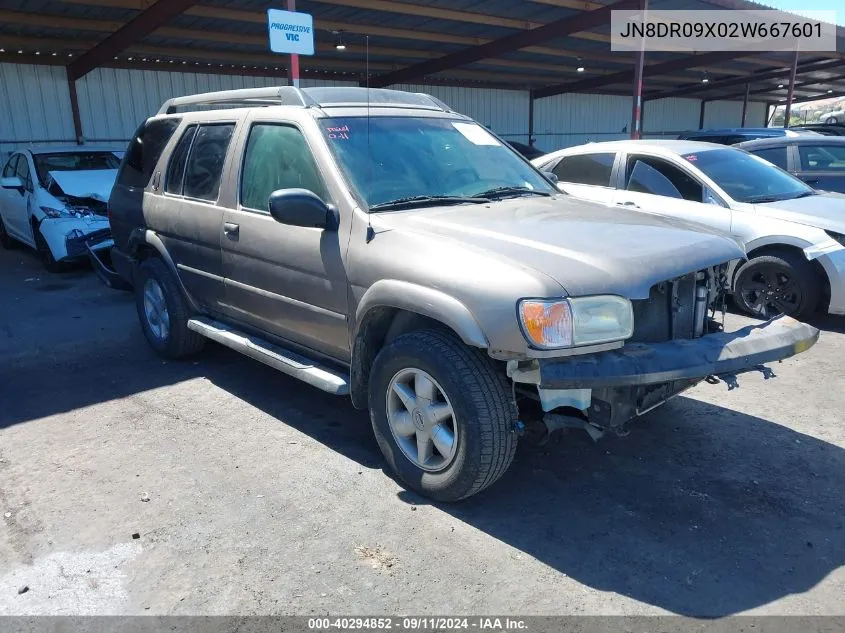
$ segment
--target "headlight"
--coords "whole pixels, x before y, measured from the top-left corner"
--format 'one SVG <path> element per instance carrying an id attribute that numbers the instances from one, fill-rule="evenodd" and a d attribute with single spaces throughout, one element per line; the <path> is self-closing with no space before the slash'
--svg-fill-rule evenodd
<path id="1" fill-rule="evenodd" d="M 40 206 L 41 210 L 50 218 L 57 218 L 66 215 L 66 211 L 62 209 L 52 208 L 54 207 Z"/>
<path id="2" fill-rule="evenodd" d="M 542 349 L 553 349 L 576 346 L 590 345 L 625 340 L 633 335 L 633 309 L 630 301 L 626 298 L 609 295 L 587 297 L 570 298 L 559 300 L 543 300 L 527 299 L 519 302 L 518 311 L 521 324 L 524 334 L 531 344 Z"/>

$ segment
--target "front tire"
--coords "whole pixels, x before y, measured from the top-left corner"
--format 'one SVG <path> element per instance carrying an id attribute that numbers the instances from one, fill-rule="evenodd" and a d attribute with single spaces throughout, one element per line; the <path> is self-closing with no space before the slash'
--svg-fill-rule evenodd
<path id="1" fill-rule="evenodd" d="M 139 268 L 135 285 L 136 306 L 143 333 L 151 347 L 160 355 L 169 359 L 178 359 L 200 352 L 204 346 L 206 339 L 186 326 L 191 315 L 189 306 L 176 279 L 161 259 L 154 257 L 143 260 Z"/>
<path id="2" fill-rule="evenodd" d="M 819 305 L 822 292 L 821 281 L 809 261 L 797 254 L 787 251 L 778 251 L 755 257 L 741 266 L 736 275 L 734 286 L 734 299 L 740 309 L 753 316 L 766 319 L 783 314 L 799 319 L 809 317 Z"/>
<path id="3" fill-rule="evenodd" d="M 0 247 L 7 250 L 11 250 L 16 246 L 15 242 L 8 233 L 3 220 L 0 216 Z"/>
<path id="4" fill-rule="evenodd" d="M 401 480 L 411 488 L 437 501 L 456 501 L 476 494 L 500 478 L 512 462 L 517 446 L 516 414 L 505 377 L 482 351 L 468 347 L 449 333 L 433 330 L 424 330 L 402 335 L 383 348 L 374 361 L 369 384 L 369 408 L 375 436 L 385 458 Z"/>
<path id="5" fill-rule="evenodd" d="M 63 264 L 55 259 L 51 250 L 48 244 L 37 226 L 33 225 L 33 231 L 36 245 L 36 249 L 44 267 L 49 273 L 58 273 L 64 270 Z"/>

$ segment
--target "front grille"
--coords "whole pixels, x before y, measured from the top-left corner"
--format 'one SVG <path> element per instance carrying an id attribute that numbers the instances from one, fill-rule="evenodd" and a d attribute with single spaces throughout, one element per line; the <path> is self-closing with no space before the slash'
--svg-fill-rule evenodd
<path id="1" fill-rule="evenodd" d="M 647 343 L 663 342 L 676 339 L 693 339 L 696 332 L 695 321 L 696 283 L 705 283 L 706 273 L 691 273 L 684 276 L 656 284 L 650 290 L 650 295 L 648 299 L 633 301 L 634 325 L 634 332 L 630 342 Z"/>

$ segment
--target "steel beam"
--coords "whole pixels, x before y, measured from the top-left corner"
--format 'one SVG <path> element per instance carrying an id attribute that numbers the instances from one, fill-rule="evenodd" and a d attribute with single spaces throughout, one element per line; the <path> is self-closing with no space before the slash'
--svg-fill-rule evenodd
<path id="1" fill-rule="evenodd" d="M 688 56 L 651 65 L 643 67 L 643 77 L 652 77 L 709 64 L 718 64 L 738 58 L 737 52 L 715 51 L 698 55 Z M 636 70 L 632 69 L 570 83 L 550 86 L 535 91 L 535 97 L 540 98 L 573 92 L 584 92 L 613 84 L 633 82 Z M 741 82 L 746 82 L 746 77 L 736 79 Z"/>
<path id="2" fill-rule="evenodd" d="M 750 77 L 739 77 L 720 80 L 712 80 L 707 84 L 698 83 L 683 87 L 669 92 L 648 94 L 646 98 L 650 100 L 672 97 L 677 97 L 714 90 L 721 88 L 744 84 L 750 80 L 752 83 L 782 77 L 790 73 L 792 68 L 778 68 L 773 70 L 756 73 Z M 827 70 L 845 65 L 845 60 L 837 59 L 832 60 L 828 59 L 799 65 L 797 70 L 798 74 L 816 71 Z"/>
<path id="3" fill-rule="evenodd" d="M 841 87 L 834 84 L 837 82 L 845 79 L 845 74 L 839 74 L 834 76 L 823 79 L 815 79 L 796 82 L 795 87 L 796 90 L 810 86 L 829 85 L 836 92 L 840 91 Z M 762 88 L 749 91 L 749 96 L 760 95 L 767 95 L 783 89 L 782 88 L 773 87 L 769 88 Z M 743 96 L 744 92 L 736 92 L 724 94 L 719 96 L 719 100 L 728 100 Z"/>
<path id="4" fill-rule="evenodd" d="M 632 101 L 632 113 L 630 137 L 634 140 L 639 140 L 641 136 L 643 80 L 643 74 L 645 55 L 645 38 L 641 38 L 639 50 L 637 54 L 637 62 L 634 69 L 633 94 Z M 647 11 L 648 4 L 648 0 L 640 0 L 639 10 L 644 13 Z"/>
<path id="5" fill-rule="evenodd" d="M 787 100 L 784 118 L 784 128 L 788 128 L 792 104 L 794 97 L 795 83 L 798 61 L 798 50 L 796 49 L 794 56 L 789 79 L 789 83 Z"/>
<path id="6" fill-rule="evenodd" d="M 524 31 L 495 40 L 435 59 L 424 61 L 396 71 L 372 78 L 370 87 L 385 87 L 393 84 L 414 81 L 426 76 L 474 63 L 484 59 L 497 57 L 507 53 L 529 47 L 548 40 L 559 38 L 609 23 L 612 10 L 633 9 L 638 8 L 640 0 L 618 0 L 617 2 L 594 11 L 584 12 L 552 22 L 532 30 Z"/>
<path id="7" fill-rule="evenodd" d="M 84 142 L 84 135 L 82 127 L 77 91 L 76 86 L 76 81 L 72 79 L 66 67 L 66 74 L 68 86 L 74 132 L 76 143 L 81 146 Z"/>
<path id="8" fill-rule="evenodd" d="M 742 109 L 741 122 L 741 127 L 746 127 L 747 111 L 748 103 L 750 88 L 750 84 L 746 83 L 744 96 Z"/>
<path id="9" fill-rule="evenodd" d="M 198 0 L 158 0 L 120 28 L 68 65 L 68 76 L 73 80 L 77 80 L 104 63 L 110 60 L 130 46 L 136 43 L 195 4 Z"/>

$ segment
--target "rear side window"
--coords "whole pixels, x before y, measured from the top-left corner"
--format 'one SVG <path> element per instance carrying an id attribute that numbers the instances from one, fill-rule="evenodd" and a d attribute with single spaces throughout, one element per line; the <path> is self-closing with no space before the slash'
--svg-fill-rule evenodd
<path id="1" fill-rule="evenodd" d="M 123 160 L 117 180 L 119 186 L 145 188 L 148 182 L 165 146 L 180 123 L 180 119 L 174 118 L 149 121 L 141 125 L 130 143 Z"/>
<path id="2" fill-rule="evenodd" d="M 626 190 L 699 202 L 703 201 L 703 188 L 701 184 L 682 170 L 663 160 L 651 157 L 641 156 L 633 156 L 628 158 L 627 169 Z"/>
<path id="3" fill-rule="evenodd" d="M 9 159 L 4 168 L 1 176 L 5 178 L 10 177 L 14 177 L 16 169 L 16 164 L 20 155 L 16 154 Z"/>
<path id="4" fill-rule="evenodd" d="M 787 159 L 787 146 L 778 147 L 755 150 L 750 152 L 786 171 L 788 166 Z"/>
<path id="5" fill-rule="evenodd" d="M 33 191 L 33 184 L 28 161 L 25 156 L 21 155 L 17 163 L 16 174 L 21 180 L 28 191 Z"/>
<path id="6" fill-rule="evenodd" d="M 196 133 L 197 127 L 195 124 L 187 128 L 175 148 L 171 156 L 167 171 L 165 190 L 168 193 L 181 195 L 187 157 Z"/>
<path id="7" fill-rule="evenodd" d="M 563 182 L 609 187 L 611 182 L 611 175 L 616 153 L 596 153 L 564 157 L 552 170 L 559 180 Z"/>
<path id="8" fill-rule="evenodd" d="M 242 206 L 252 209 L 267 211 L 270 194 L 279 189 L 300 188 L 310 190 L 322 199 L 327 200 L 326 189 L 310 150 L 301 132 L 292 126 L 273 124 L 256 124 L 251 129 L 243 162 L 240 197 Z"/>
<path id="9" fill-rule="evenodd" d="M 801 162 L 802 170 L 807 171 L 830 171 L 845 172 L 845 145 L 832 145 L 820 146 L 798 145 Z"/>
<path id="10" fill-rule="evenodd" d="M 187 197 L 210 201 L 216 201 L 218 196 L 223 167 L 228 147 L 234 128 L 234 124 L 215 124 L 213 125 L 201 125 L 195 135 L 185 170 L 183 193 Z"/>

